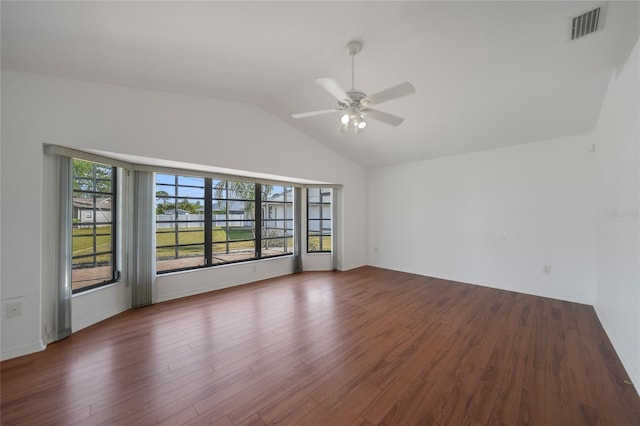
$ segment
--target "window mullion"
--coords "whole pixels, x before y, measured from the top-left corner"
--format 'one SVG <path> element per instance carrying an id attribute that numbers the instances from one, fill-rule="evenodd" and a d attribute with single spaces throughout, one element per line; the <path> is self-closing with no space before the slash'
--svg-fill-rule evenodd
<path id="1" fill-rule="evenodd" d="M 255 206 L 254 210 L 255 212 L 255 248 L 256 258 L 262 258 L 262 184 L 256 182 L 255 187 L 255 194 L 254 198 Z"/>
<path id="2" fill-rule="evenodd" d="M 229 236 L 230 232 L 229 219 L 230 210 L 231 206 L 231 202 L 229 199 L 229 191 L 230 189 L 228 181 L 225 181 L 225 236 L 226 234 L 225 241 L 225 253 L 228 254 L 230 253 L 230 245 Z"/>
<path id="3" fill-rule="evenodd" d="M 95 254 L 97 250 L 97 238 L 96 219 L 96 215 L 97 211 L 96 207 L 97 201 L 97 197 L 94 195 L 92 198 L 92 219 L 91 223 L 92 231 L 92 252 L 94 253 L 93 260 L 93 268 L 97 267 L 97 257 Z M 93 183 L 95 186 L 95 169 L 94 172 L 94 178 Z"/>
<path id="4" fill-rule="evenodd" d="M 323 216 L 323 212 L 324 206 L 322 196 L 323 198 L 323 189 L 319 189 L 318 193 L 319 197 L 318 203 L 319 215 L 319 229 L 320 233 L 319 238 L 319 243 L 320 252 L 324 251 L 323 239 L 324 240 Z"/>
<path id="5" fill-rule="evenodd" d="M 118 217 L 117 213 L 118 211 L 118 204 L 116 195 L 118 186 L 117 171 L 116 167 L 112 167 L 111 194 L 111 218 L 110 231 L 112 258 L 112 262 L 113 268 L 112 272 L 114 281 L 120 279 L 119 265 L 117 261 L 118 260 L 117 247 L 117 229 Z"/>
<path id="6" fill-rule="evenodd" d="M 210 265 L 212 264 L 212 247 L 213 221 L 212 208 L 213 198 L 212 194 L 213 190 L 212 185 L 212 180 L 209 178 L 205 178 L 205 182 L 204 219 L 203 217 L 204 225 L 204 240 L 205 248 L 204 246 L 205 264 Z"/>
<path id="7" fill-rule="evenodd" d="M 177 259 L 179 258 L 179 234 L 180 228 L 179 230 L 178 216 L 179 218 L 178 211 L 178 197 L 179 185 L 178 187 L 179 177 L 175 175 L 174 182 L 174 211 L 173 215 L 174 227 L 174 246 L 175 244 L 174 253 L 174 258 Z"/>

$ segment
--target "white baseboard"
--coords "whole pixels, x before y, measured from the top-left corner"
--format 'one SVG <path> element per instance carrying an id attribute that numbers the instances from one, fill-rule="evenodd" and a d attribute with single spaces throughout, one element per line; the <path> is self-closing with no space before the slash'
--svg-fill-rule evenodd
<path id="1" fill-rule="evenodd" d="M 47 347 L 40 341 L 39 341 L 4 350 L 3 348 L 0 356 L 2 361 L 26 355 L 44 350 Z"/>
<path id="2" fill-rule="evenodd" d="M 594 304 L 594 309 L 599 320 L 625 370 L 631 381 L 634 385 L 636 392 L 640 393 L 640 377 L 636 373 L 640 372 L 635 371 L 632 364 L 628 360 L 625 355 L 626 351 L 622 341 L 612 328 L 608 326 L 606 315 L 603 315 Z"/>

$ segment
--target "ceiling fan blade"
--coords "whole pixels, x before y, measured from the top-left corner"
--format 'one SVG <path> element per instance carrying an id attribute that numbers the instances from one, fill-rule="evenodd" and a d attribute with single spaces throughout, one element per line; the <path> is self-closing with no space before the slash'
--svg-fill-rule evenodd
<path id="1" fill-rule="evenodd" d="M 292 118 L 297 119 L 310 117 L 327 114 L 339 111 L 341 110 L 338 108 L 333 108 L 331 109 L 319 110 L 315 111 L 299 113 L 296 113 L 292 114 Z"/>
<path id="2" fill-rule="evenodd" d="M 414 86 L 407 82 L 405 82 L 374 94 L 369 96 L 362 101 L 362 105 L 370 106 L 408 95 L 416 93 Z"/>
<path id="3" fill-rule="evenodd" d="M 371 117 L 372 118 L 393 126 L 397 126 L 401 124 L 404 120 L 403 118 L 384 112 L 377 110 L 368 108 L 361 110 L 363 114 L 367 117 Z"/>
<path id="4" fill-rule="evenodd" d="M 351 103 L 351 98 L 346 92 L 337 82 L 337 81 L 331 78 L 319 78 L 314 81 L 334 97 L 341 103 Z"/>

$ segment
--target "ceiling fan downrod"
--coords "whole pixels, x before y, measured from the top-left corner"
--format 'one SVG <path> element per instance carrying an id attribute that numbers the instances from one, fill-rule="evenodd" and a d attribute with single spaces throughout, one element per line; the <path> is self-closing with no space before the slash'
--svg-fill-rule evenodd
<path id="1" fill-rule="evenodd" d="M 360 101 L 366 97 L 366 94 L 360 92 L 355 89 L 355 55 L 361 51 L 362 47 L 362 42 L 358 40 L 351 40 L 346 46 L 348 52 L 351 58 L 351 90 L 347 92 L 351 99 L 351 103 L 347 105 L 347 109 L 340 119 L 341 124 L 339 128 L 339 132 L 346 133 L 350 130 L 357 134 L 363 131 L 367 124 L 364 114 L 360 110 Z"/>
<path id="2" fill-rule="evenodd" d="M 352 73 L 351 72 L 352 81 L 352 85 L 351 90 L 355 92 L 355 72 L 354 59 L 355 55 L 361 51 L 362 47 L 362 42 L 357 40 L 351 40 L 346 46 L 348 52 L 351 57 Z"/>

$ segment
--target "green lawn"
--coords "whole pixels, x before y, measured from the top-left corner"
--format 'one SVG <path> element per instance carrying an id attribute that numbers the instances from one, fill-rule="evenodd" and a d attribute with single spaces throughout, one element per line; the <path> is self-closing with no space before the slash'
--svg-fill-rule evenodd
<path id="1" fill-rule="evenodd" d="M 94 245 L 93 228 L 73 228 L 72 253 L 73 257 L 94 253 L 93 243 Z M 109 251 L 111 247 L 111 226 L 102 226 L 97 228 L 96 229 L 96 247 L 95 252 Z M 86 257 L 84 258 L 74 259 L 72 264 L 79 264 L 93 261 L 93 257 Z M 110 254 L 105 255 L 98 256 L 97 261 L 100 262 L 110 262 Z"/>
<path id="2" fill-rule="evenodd" d="M 313 251 L 320 250 L 320 236 L 308 236 L 308 250 Z M 322 236 L 323 251 L 331 251 L 331 236 Z"/>
<path id="3" fill-rule="evenodd" d="M 168 245 L 181 244 L 194 244 L 194 246 L 178 248 L 179 257 L 190 256 L 204 256 L 204 228 L 180 228 L 176 241 L 175 229 L 167 228 L 159 228 L 156 233 L 156 245 L 160 247 Z M 73 228 L 73 257 L 93 253 L 93 228 Z M 253 232 L 251 228 L 245 227 L 234 227 L 229 229 L 228 233 L 230 241 L 229 246 L 229 251 L 254 250 L 254 241 L 235 241 L 233 240 L 253 239 Z M 96 229 L 96 252 L 109 251 L 111 244 L 111 226 L 103 226 Z M 213 242 L 219 244 L 214 244 L 213 253 L 227 253 L 227 231 L 223 228 L 218 227 L 213 229 Z M 155 256 L 159 259 L 175 258 L 175 248 L 170 247 L 166 248 L 158 248 Z M 93 257 L 74 259 L 74 265 L 93 261 Z M 98 262 L 110 262 L 110 255 L 98 255 Z M 330 237 L 324 237 L 325 249 L 330 247 Z M 272 246 L 276 247 L 279 241 L 272 241 Z M 291 244 L 294 240 L 290 238 Z"/>
<path id="4" fill-rule="evenodd" d="M 192 247 L 182 247 L 178 248 L 179 257 L 188 256 L 204 255 L 204 228 L 179 228 L 177 244 L 200 244 Z M 227 248 L 225 243 L 227 239 L 227 231 L 223 228 L 218 227 L 213 229 L 213 242 L 218 244 L 214 244 L 213 249 L 213 253 L 227 253 Z M 156 233 L 156 246 L 172 245 L 176 243 L 176 236 L 174 229 L 166 228 L 159 228 Z M 234 227 L 228 230 L 229 240 L 253 239 L 253 232 L 251 228 L 244 228 Z M 244 249 L 254 249 L 254 245 L 253 241 L 229 242 L 229 251 L 236 251 Z M 175 257 L 175 248 L 170 247 L 166 248 L 158 248 L 156 251 L 156 258 L 161 259 L 171 258 Z"/>

